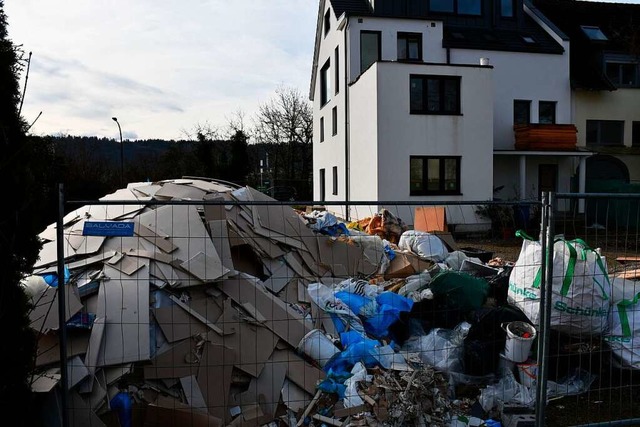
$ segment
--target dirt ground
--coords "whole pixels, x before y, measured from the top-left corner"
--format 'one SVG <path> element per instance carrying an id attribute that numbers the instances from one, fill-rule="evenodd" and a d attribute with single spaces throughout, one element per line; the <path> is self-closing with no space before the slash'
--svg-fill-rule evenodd
<path id="1" fill-rule="evenodd" d="M 640 372 L 620 368 L 613 363 L 610 350 L 604 344 L 587 355 L 565 356 L 571 359 L 572 366 L 578 366 L 598 376 L 588 391 L 576 396 L 568 396 L 550 401 L 547 407 L 547 426 L 573 426 L 591 423 L 640 418 Z M 593 247 L 598 247 L 607 261 L 610 273 L 628 268 L 628 264 L 624 264 L 615 260 L 619 257 L 640 256 L 638 236 L 623 232 L 618 234 L 585 230 L 583 234 L 577 233 L 565 237 L 570 238 L 580 237 Z M 471 247 L 493 252 L 493 256 L 516 263 L 523 243 L 521 238 L 500 239 L 494 238 L 458 238 L 454 239 L 458 247 Z M 563 356 L 553 360 L 556 367 L 565 362 Z M 550 370 L 555 367 L 550 363 Z M 624 424 L 640 426 L 640 424 Z"/>

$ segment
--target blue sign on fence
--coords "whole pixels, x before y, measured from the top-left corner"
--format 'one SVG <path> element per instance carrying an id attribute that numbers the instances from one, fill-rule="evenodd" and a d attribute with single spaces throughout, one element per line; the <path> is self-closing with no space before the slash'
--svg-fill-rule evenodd
<path id="1" fill-rule="evenodd" d="M 134 235 L 134 222 L 121 222 L 99 221 L 85 221 L 83 231 L 83 236 L 111 236 L 130 237 Z"/>

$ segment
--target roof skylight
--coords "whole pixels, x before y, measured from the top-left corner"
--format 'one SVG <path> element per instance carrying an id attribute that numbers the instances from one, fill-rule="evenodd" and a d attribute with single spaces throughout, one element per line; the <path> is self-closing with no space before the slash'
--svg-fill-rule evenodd
<path id="1" fill-rule="evenodd" d="M 580 27 L 584 33 L 590 40 L 595 41 L 607 41 L 608 39 L 598 26 L 586 26 L 584 25 Z"/>

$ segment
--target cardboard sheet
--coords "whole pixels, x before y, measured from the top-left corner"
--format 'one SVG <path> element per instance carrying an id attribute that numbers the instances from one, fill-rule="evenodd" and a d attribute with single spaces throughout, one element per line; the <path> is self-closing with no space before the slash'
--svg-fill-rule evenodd
<path id="1" fill-rule="evenodd" d="M 437 231 L 448 231 L 446 219 L 445 208 L 444 206 L 423 206 L 421 207 L 416 207 L 414 213 L 414 229 L 418 231 L 430 232 Z"/>
<path id="2" fill-rule="evenodd" d="M 168 350 L 156 356 L 149 365 L 144 365 L 144 375 L 145 379 L 158 379 L 169 378 L 176 379 L 193 375 L 197 375 L 202 356 L 198 350 L 196 339 L 190 338 L 179 342 L 174 345 Z"/>
<path id="3" fill-rule="evenodd" d="M 100 350 L 97 365 L 101 366 L 148 360 L 150 356 L 149 335 L 149 270 L 147 265 L 130 277 L 105 264 L 104 271 L 109 280 L 102 283 L 99 291 L 98 310 L 97 316 L 105 318 L 106 322 L 102 346 L 102 352 Z"/>
<path id="4" fill-rule="evenodd" d="M 201 391 L 207 403 L 209 413 L 215 417 L 223 420 L 230 421 L 230 417 L 228 409 L 229 397 L 233 367 L 236 358 L 235 351 L 223 346 L 209 343 L 205 344 L 202 356 L 202 362 L 198 370 L 197 379 Z"/>

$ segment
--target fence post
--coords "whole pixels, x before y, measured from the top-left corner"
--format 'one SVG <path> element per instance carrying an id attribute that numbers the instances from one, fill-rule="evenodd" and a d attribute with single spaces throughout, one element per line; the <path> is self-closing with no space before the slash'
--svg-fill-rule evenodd
<path id="1" fill-rule="evenodd" d="M 541 278 L 541 286 L 540 290 L 541 296 L 540 306 L 541 314 L 540 319 L 537 361 L 538 367 L 536 391 L 536 404 L 535 409 L 536 421 L 535 426 L 540 427 L 545 426 L 545 413 L 547 401 L 547 379 L 548 369 L 547 365 L 549 348 L 551 316 L 553 271 L 554 239 L 555 235 L 554 216 L 556 197 L 554 192 L 543 193 L 541 244 L 543 256 L 541 268 L 544 273 Z"/>
<path id="2" fill-rule="evenodd" d="M 66 306 L 65 287 L 64 245 L 63 221 L 64 213 L 64 188 L 62 182 L 58 186 L 58 214 L 56 231 L 57 249 L 57 280 L 59 335 L 61 380 L 60 381 L 61 389 L 61 412 L 62 418 L 61 423 L 62 427 L 69 427 L 68 410 L 68 383 L 67 360 Z"/>

